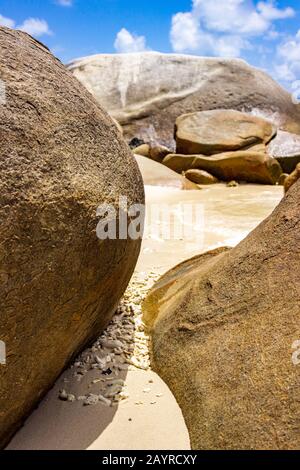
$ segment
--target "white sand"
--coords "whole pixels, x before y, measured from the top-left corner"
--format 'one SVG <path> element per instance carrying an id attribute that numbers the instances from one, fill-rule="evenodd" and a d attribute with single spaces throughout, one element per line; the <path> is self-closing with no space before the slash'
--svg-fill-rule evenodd
<path id="1" fill-rule="evenodd" d="M 78 395 L 86 393 L 92 377 L 86 376 L 79 384 L 73 376 L 74 371 L 70 369 L 65 371 L 37 409 L 32 414 L 11 442 L 7 449 L 118 449 L 122 450 L 153 449 L 189 449 L 189 439 L 180 409 L 168 388 L 153 371 L 129 368 L 133 370 L 121 371 L 120 375 L 124 380 L 129 399 L 115 407 L 108 407 L 100 404 L 84 407 L 80 401 L 71 403 L 58 400 L 59 389 L 67 388 Z M 151 204 L 162 203 L 171 203 L 170 212 L 174 214 L 177 210 L 173 204 L 184 203 L 201 204 L 203 211 L 203 222 L 194 228 L 194 240 L 165 240 L 158 235 L 151 234 L 145 238 L 136 271 L 142 276 L 150 271 L 161 273 L 180 262 L 203 251 L 219 246 L 228 245 L 233 246 L 243 238 L 262 220 L 270 213 L 282 197 L 283 191 L 281 187 L 243 185 L 236 188 L 228 188 L 223 185 L 214 185 L 199 191 L 181 191 L 177 189 L 154 187 L 146 187 L 147 209 Z M 163 221 L 151 221 L 161 226 Z M 151 388 L 148 393 L 142 391 Z"/>

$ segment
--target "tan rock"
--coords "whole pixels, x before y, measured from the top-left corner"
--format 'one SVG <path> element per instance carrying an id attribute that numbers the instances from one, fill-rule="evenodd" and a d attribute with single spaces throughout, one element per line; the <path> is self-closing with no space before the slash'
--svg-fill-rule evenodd
<path id="1" fill-rule="evenodd" d="M 123 129 L 122 127 L 117 120 L 112 117 L 112 119 L 114 123 L 121 135 L 123 135 Z"/>
<path id="2" fill-rule="evenodd" d="M 140 156 L 148 157 L 150 152 L 150 146 L 147 144 L 143 144 L 133 149 L 133 153 L 137 155 L 142 155 Z"/>
<path id="3" fill-rule="evenodd" d="M 182 115 L 177 119 L 175 128 L 176 146 L 177 154 L 202 154 L 209 155 L 224 152 L 244 149 L 251 146 L 263 143 L 264 144 L 268 143 L 276 133 L 277 129 L 272 123 L 261 118 L 233 110 L 213 110 L 209 111 L 199 112 Z"/>
<path id="4" fill-rule="evenodd" d="M 287 193 L 290 189 L 297 181 L 300 177 L 300 163 L 299 163 L 293 173 L 292 173 L 285 179 L 284 184 L 285 193 Z"/>
<path id="5" fill-rule="evenodd" d="M 0 447 L 4 445 L 29 413 L 48 390 L 75 354 L 102 331 L 110 320 L 133 272 L 140 248 L 140 240 L 99 240 L 95 232 L 98 223 L 97 208 L 103 203 L 111 204 L 118 210 L 120 194 L 127 196 L 129 205 L 144 202 L 142 178 L 131 152 L 107 113 L 102 110 L 92 96 L 51 53 L 48 49 L 25 33 L 0 27 L 1 78 L 6 84 L 6 104 L 0 104 L 0 132 L 1 136 L 0 159 L 0 304 L 0 340 L 6 343 L 6 365 L 0 365 Z"/>
<path id="6" fill-rule="evenodd" d="M 162 163 L 163 159 L 169 154 L 171 153 L 169 149 L 167 147 L 163 146 L 159 145 L 161 146 L 155 146 L 150 148 L 150 150 L 149 157 L 153 160 L 157 162 Z"/>
<path id="7" fill-rule="evenodd" d="M 144 319 L 151 331 L 152 365 L 172 390 L 182 410 L 189 432 L 193 449 L 282 449 L 295 450 L 300 448 L 299 424 L 300 420 L 299 353 L 300 314 L 299 310 L 300 274 L 299 228 L 300 222 L 300 182 L 298 181 L 291 189 L 273 213 L 233 250 L 216 250 L 194 258 L 181 264 L 162 277 L 154 287 L 144 305 Z"/>
<path id="8" fill-rule="evenodd" d="M 203 170 L 192 169 L 185 172 L 185 177 L 191 181 L 197 184 L 203 185 L 212 184 L 218 183 L 218 179 L 209 173 Z"/>
<path id="9" fill-rule="evenodd" d="M 284 186 L 286 180 L 290 175 L 286 173 L 282 173 L 282 175 L 280 177 L 278 181 L 278 185 Z"/>
<path id="10" fill-rule="evenodd" d="M 178 172 L 186 171 L 190 169 L 199 169 L 204 170 L 210 173 L 220 180 L 229 181 L 234 180 L 265 184 L 275 184 L 283 172 L 277 160 L 267 155 L 260 152 L 253 152 L 249 150 L 245 151 L 228 152 L 211 156 L 195 155 L 186 155 L 170 154 L 163 160 L 163 164 Z"/>

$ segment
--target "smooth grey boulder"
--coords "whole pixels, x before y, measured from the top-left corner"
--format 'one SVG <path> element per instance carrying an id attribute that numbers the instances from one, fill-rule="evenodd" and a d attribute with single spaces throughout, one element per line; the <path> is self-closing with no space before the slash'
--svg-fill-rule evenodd
<path id="1" fill-rule="evenodd" d="M 298 163 L 300 163 L 300 136 L 289 132 L 279 131 L 274 139 L 270 143 L 268 147 L 268 153 L 275 158 L 280 164 L 282 168 L 285 173 L 292 173 L 295 169 Z"/>
<path id="2" fill-rule="evenodd" d="M 107 54 L 91 56 L 75 60 L 67 66 L 77 78 L 88 88 L 103 107 L 122 124 L 127 138 L 139 137 L 148 142 L 174 146 L 173 135 L 175 120 L 182 114 L 198 111 L 222 108 L 248 112 L 269 119 L 281 129 L 300 135 L 300 108 L 292 102 L 291 95 L 267 74 L 239 59 L 230 59 L 212 58 L 153 52 L 143 52 L 130 54 Z"/>

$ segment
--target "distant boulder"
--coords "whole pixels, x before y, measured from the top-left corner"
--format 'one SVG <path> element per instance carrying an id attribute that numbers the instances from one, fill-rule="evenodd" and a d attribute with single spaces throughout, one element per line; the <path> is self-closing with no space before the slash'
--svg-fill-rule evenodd
<path id="1" fill-rule="evenodd" d="M 248 112 L 269 119 L 282 130 L 300 134 L 300 107 L 292 102 L 291 95 L 267 74 L 239 59 L 224 59 L 152 52 L 128 54 L 107 54 L 91 56 L 75 60 L 68 66 L 71 71 L 87 88 L 104 108 L 122 124 L 126 138 L 139 137 L 147 142 L 163 144 L 169 147 L 174 145 L 173 134 L 175 120 L 182 114 L 221 108 Z"/>
<path id="2" fill-rule="evenodd" d="M 170 154 L 164 158 L 163 163 L 169 168 L 180 173 L 187 170 L 196 169 L 204 170 L 210 173 L 217 178 L 224 181 L 236 180 L 264 184 L 276 184 L 278 181 L 282 172 L 280 165 L 276 160 L 265 153 L 256 151 L 251 149 L 249 150 L 222 153 L 210 156 L 194 155 Z"/>
<path id="3" fill-rule="evenodd" d="M 193 113 L 183 115 L 177 118 L 175 127 L 176 149 L 176 153 L 189 154 L 198 154 L 211 155 L 224 152 L 238 150 L 243 150 L 248 147 L 259 144 L 267 144 L 276 135 L 277 129 L 272 123 L 261 118 L 237 111 L 233 110 L 225 110 L 219 109 L 216 110 Z"/>
<path id="4" fill-rule="evenodd" d="M 270 143 L 268 146 L 268 153 L 272 156 L 277 159 L 281 166 L 284 172 L 289 173 L 293 172 L 300 161 L 300 136 L 287 132 L 279 131 L 274 139 Z"/>

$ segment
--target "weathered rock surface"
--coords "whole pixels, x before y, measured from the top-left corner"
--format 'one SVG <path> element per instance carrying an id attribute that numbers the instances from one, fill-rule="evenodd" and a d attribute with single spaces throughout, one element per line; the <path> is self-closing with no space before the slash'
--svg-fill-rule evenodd
<path id="1" fill-rule="evenodd" d="M 300 163 L 300 136 L 287 132 L 279 131 L 274 139 L 270 143 L 268 147 L 268 153 L 272 156 L 277 159 L 281 166 L 284 172 L 289 173 L 295 170 L 298 163 Z"/>
<path id="2" fill-rule="evenodd" d="M 286 173 L 282 173 L 282 175 L 280 177 L 278 181 L 278 185 L 283 186 L 284 186 L 286 180 L 290 175 Z"/>
<path id="3" fill-rule="evenodd" d="M 299 367 L 292 360 L 292 355 L 295 350 L 295 341 L 299 340 L 300 320 L 300 250 L 300 182 L 298 181 L 290 190 L 274 212 L 233 250 L 218 250 L 201 255 L 180 265 L 161 278 L 152 291 L 144 305 L 144 319 L 152 330 L 152 365 L 169 385 L 182 409 L 189 431 L 193 449 L 298 449 L 300 445 L 300 407 Z"/>
<path id="4" fill-rule="evenodd" d="M 218 183 L 219 180 L 215 177 L 209 173 L 203 170 L 193 169 L 192 169 L 185 172 L 185 177 L 191 181 L 197 184 L 203 185 L 212 184 Z"/>
<path id="5" fill-rule="evenodd" d="M 146 157 L 139 155 L 135 155 L 135 157 L 142 175 L 143 179 L 145 185 L 154 186 L 171 187 L 179 189 L 188 190 L 197 190 L 199 189 L 196 184 L 195 184 L 183 176 L 178 174 L 165 166 Z"/>
<path id="6" fill-rule="evenodd" d="M 264 72 L 250 66 L 242 60 L 211 58 L 151 52 L 128 54 L 96 55 L 76 60 L 69 65 L 70 70 L 94 95 L 101 105 L 124 126 L 125 135 L 129 138 L 139 136 L 147 142 L 151 141 L 169 146 L 173 144 L 173 136 L 174 124 L 178 116 L 187 113 L 222 108 L 250 112 L 270 119 L 281 129 L 300 134 L 300 107 L 292 103 L 290 94 Z"/>
<path id="7" fill-rule="evenodd" d="M 149 157 L 153 160 L 157 162 L 162 163 L 163 159 L 169 154 L 171 153 L 169 149 L 167 147 L 163 146 L 155 146 L 150 148 Z"/>
<path id="8" fill-rule="evenodd" d="M 129 204 L 142 203 L 144 199 L 142 179 L 135 160 L 112 120 L 99 106 L 90 94 L 45 47 L 23 32 L 0 28 L 1 79 L 7 84 L 6 104 L 0 104 L 0 134 L 1 138 L 0 161 L 0 312 L 0 340 L 6 342 L 7 364 L 0 367 L 0 446 L 4 445 L 25 417 L 49 388 L 73 356 L 89 341 L 96 337 L 109 322 L 133 272 L 140 248 L 140 240 L 99 240 L 96 235 L 96 227 L 99 220 L 95 213 L 100 203 L 111 203 L 118 209 L 119 195 L 126 195 Z"/>
<path id="9" fill-rule="evenodd" d="M 144 156 L 144 157 L 148 157 L 150 152 L 150 146 L 147 144 L 143 144 L 133 149 L 134 153 L 134 154 Z"/>
<path id="10" fill-rule="evenodd" d="M 187 114 L 181 116 L 177 118 L 175 127 L 176 149 L 176 153 L 181 154 L 199 154 L 210 155 L 229 151 L 242 150 L 248 147 L 259 144 L 267 144 L 275 135 L 278 129 L 272 123 L 264 119 L 234 110 L 229 110 L 217 109 L 219 110 L 206 111 Z"/>
<path id="11" fill-rule="evenodd" d="M 284 184 L 285 193 L 287 193 L 293 185 L 297 182 L 300 177 L 300 162 L 296 167 L 294 171 L 285 179 Z"/>
<path id="12" fill-rule="evenodd" d="M 276 160 L 265 153 L 248 150 L 244 151 L 227 152 L 211 156 L 195 155 L 189 155 L 169 154 L 163 161 L 164 165 L 173 170 L 180 173 L 192 169 L 199 169 L 207 171 L 219 179 L 225 181 L 237 180 L 263 184 L 274 184 L 279 180 L 282 170 L 279 164 Z"/>

